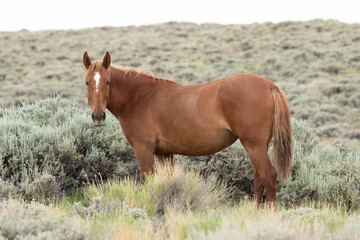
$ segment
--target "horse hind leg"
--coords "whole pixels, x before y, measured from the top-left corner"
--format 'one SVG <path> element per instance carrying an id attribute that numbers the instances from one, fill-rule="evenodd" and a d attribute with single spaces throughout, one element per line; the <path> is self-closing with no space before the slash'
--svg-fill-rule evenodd
<path id="1" fill-rule="evenodd" d="M 254 174 L 254 201 L 258 207 L 260 204 L 263 196 L 264 190 L 264 186 L 261 181 L 258 173 L 255 169 Z"/>
<path id="2" fill-rule="evenodd" d="M 257 205 L 259 205 L 261 201 L 263 193 L 265 189 L 265 197 L 266 203 L 271 206 L 276 203 L 276 185 L 277 173 L 275 169 L 271 163 L 268 154 L 268 149 L 267 145 L 268 145 L 267 141 L 261 144 L 250 144 L 246 141 L 241 141 L 243 144 L 249 156 L 253 166 L 254 170 L 254 200 Z"/>
<path id="3" fill-rule="evenodd" d="M 248 146 L 247 149 L 250 158 L 253 165 L 255 174 L 254 183 L 256 182 L 258 186 L 255 186 L 255 199 L 259 204 L 261 199 L 263 188 L 265 191 L 265 198 L 267 203 L 271 205 L 276 203 L 276 185 L 277 173 L 275 169 L 271 163 L 267 151 L 266 144 L 258 146 Z"/>
<path id="4" fill-rule="evenodd" d="M 270 161 L 268 154 L 268 149 L 272 135 L 272 121 L 265 122 L 261 121 L 253 122 L 248 123 L 246 122 L 241 122 L 238 124 L 232 124 L 232 131 L 239 139 L 242 144 L 245 148 L 249 156 L 253 166 L 254 172 L 254 200 L 257 205 L 259 205 L 261 201 L 265 190 L 265 201 L 271 205 L 276 202 L 276 185 L 277 173 Z M 269 120 L 272 117 L 267 116 Z M 264 109 L 263 113 L 265 113 Z"/>

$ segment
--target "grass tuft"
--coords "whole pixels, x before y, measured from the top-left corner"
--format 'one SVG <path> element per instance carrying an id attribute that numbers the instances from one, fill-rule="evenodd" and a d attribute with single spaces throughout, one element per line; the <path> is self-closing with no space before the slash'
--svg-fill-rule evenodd
<path id="1" fill-rule="evenodd" d="M 197 173 L 193 171 L 186 172 L 183 168 L 178 165 L 172 166 L 166 164 L 164 165 L 156 165 L 155 170 L 155 174 L 148 176 L 144 183 L 139 182 L 129 178 L 121 181 L 117 180 L 109 180 L 105 182 L 95 182 L 83 189 L 84 194 L 90 206 L 96 205 L 94 198 L 99 199 L 100 208 L 105 209 L 109 212 L 124 211 L 133 211 L 134 208 L 142 209 L 150 216 L 163 216 L 169 207 L 178 211 L 206 210 L 224 201 L 228 194 L 228 192 L 223 183 L 218 183 L 215 178 L 207 178 L 206 180 Z"/>

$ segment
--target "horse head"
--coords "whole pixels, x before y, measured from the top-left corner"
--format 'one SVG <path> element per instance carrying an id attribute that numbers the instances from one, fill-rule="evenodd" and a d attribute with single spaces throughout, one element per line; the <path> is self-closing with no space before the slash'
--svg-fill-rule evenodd
<path id="1" fill-rule="evenodd" d="M 86 51 L 83 55 L 83 61 L 84 65 L 87 70 L 84 77 L 85 82 L 87 86 L 87 92 L 88 102 L 92 111 L 91 116 L 95 126 L 100 126 L 104 125 L 106 117 L 105 111 L 107 104 L 109 100 L 109 93 L 111 78 L 110 72 L 109 68 L 111 63 L 111 58 L 109 53 L 107 51 L 102 61 L 96 61 L 92 62 Z"/>

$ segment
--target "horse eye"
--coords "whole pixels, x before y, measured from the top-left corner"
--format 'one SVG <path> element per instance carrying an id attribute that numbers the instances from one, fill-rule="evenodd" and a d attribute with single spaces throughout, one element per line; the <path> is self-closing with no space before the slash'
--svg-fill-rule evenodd
<path id="1" fill-rule="evenodd" d="M 89 84 L 87 81 L 86 83 L 87 87 Z"/>
<path id="2" fill-rule="evenodd" d="M 111 83 L 108 81 L 105 83 L 108 85 Z"/>

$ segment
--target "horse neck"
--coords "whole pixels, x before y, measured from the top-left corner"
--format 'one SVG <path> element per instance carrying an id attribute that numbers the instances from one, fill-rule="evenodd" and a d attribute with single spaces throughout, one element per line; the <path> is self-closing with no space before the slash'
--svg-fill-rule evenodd
<path id="1" fill-rule="evenodd" d="M 127 110 L 132 108 L 135 103 L 141 99 L 146 102 L 147 95 L 151 95 L 155 91 L 156 85 L 150 77 L 134 72 L 127 72 L 124 70 L 112 67 L 110 67 L 111 79 L 110 90 L 107 108 L 117 118 Z"/>

